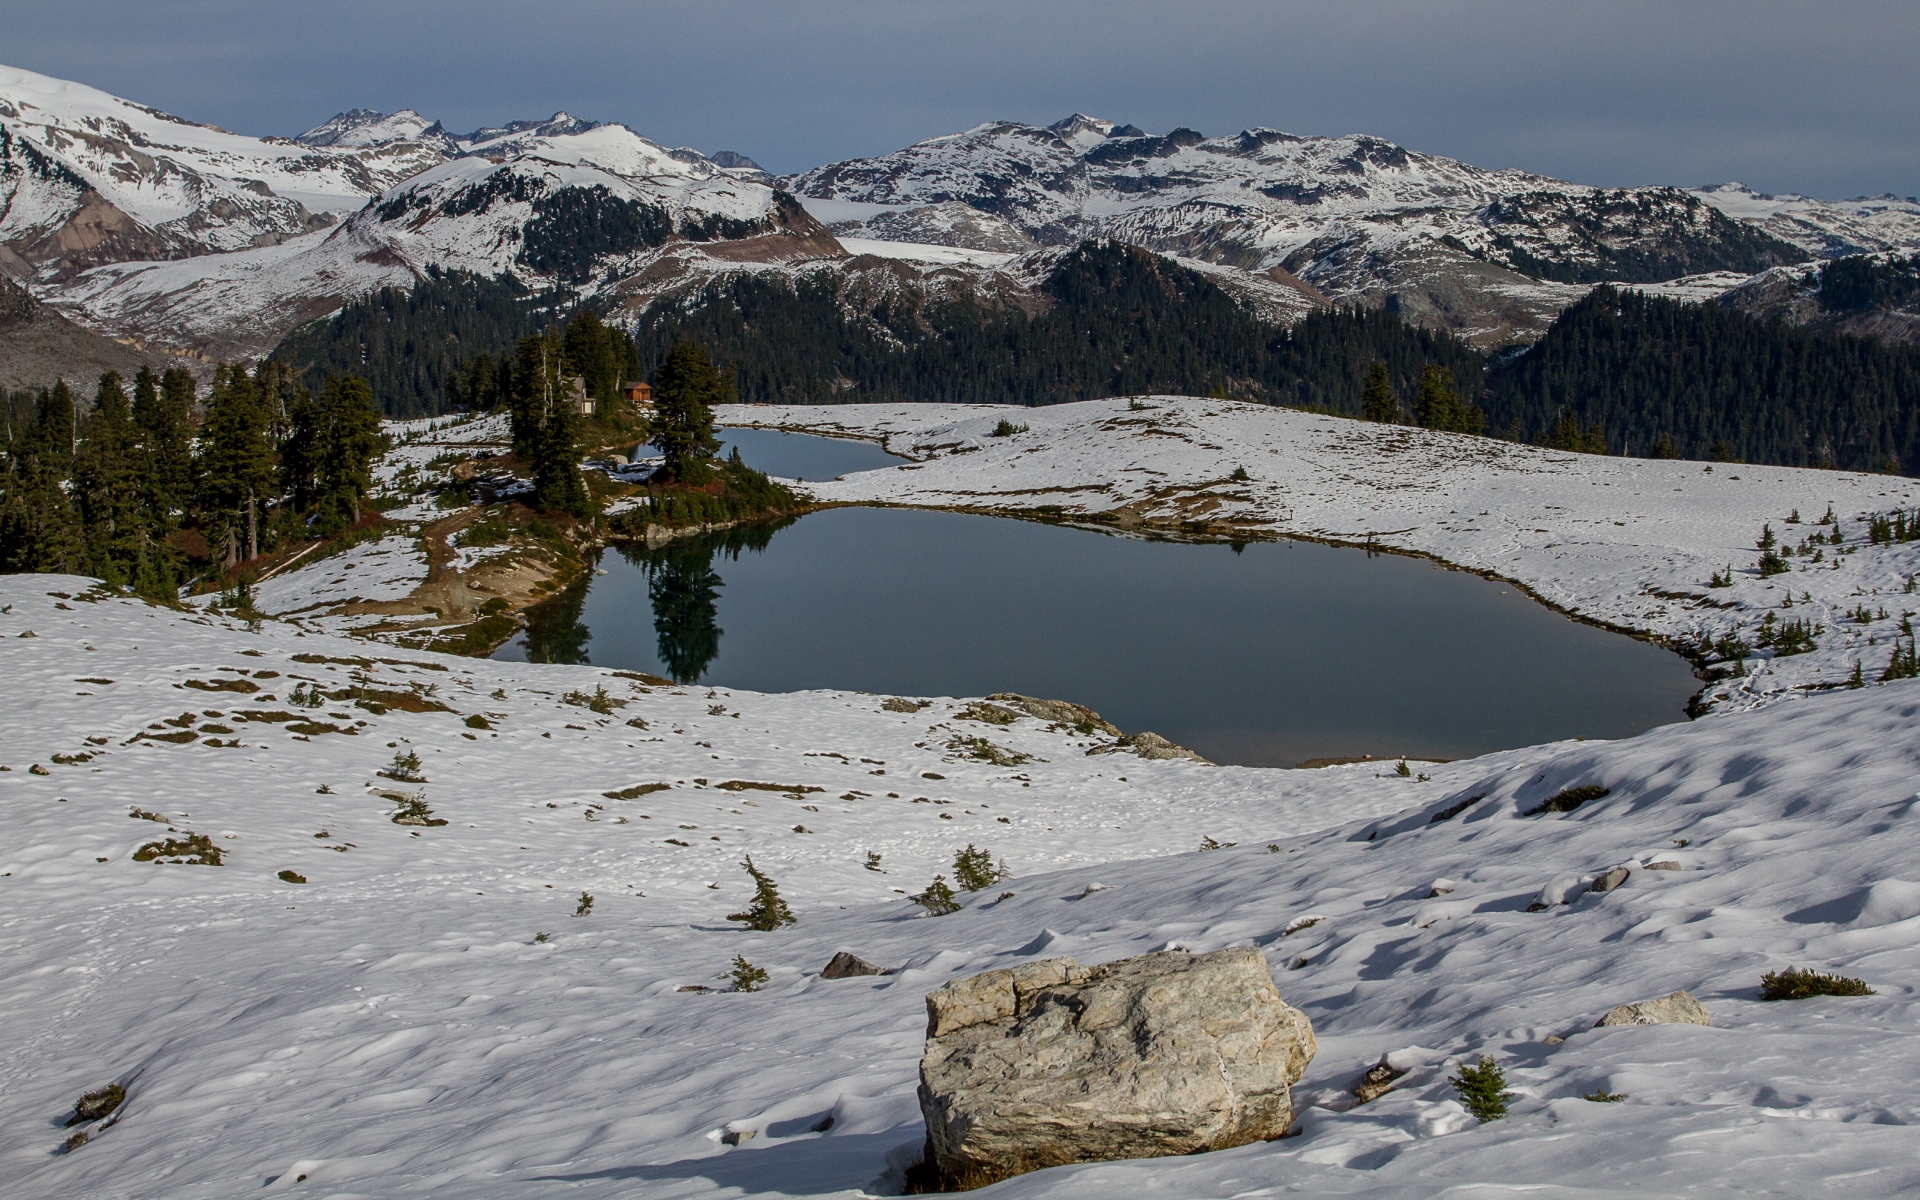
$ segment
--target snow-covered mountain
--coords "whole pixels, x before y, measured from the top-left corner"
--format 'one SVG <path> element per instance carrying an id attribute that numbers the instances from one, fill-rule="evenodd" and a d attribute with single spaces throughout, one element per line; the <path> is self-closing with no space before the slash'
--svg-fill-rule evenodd
<path id="1" fill-rule="evenodd" d="M 263 354 L 290 330 L 378 287 L 408 287 L 431 266 L 486 275 L 513 274 L 541 289 L 564 284 L 589 295 L 679 273 L 659 260 L 688 252 L 711 263 L 770 262 L 843 255 L 840 246 L 796 204 L 766 184 L 739 179 L 703 158 L 666 150 L 618 124 L 553 135 L 526 130 L 478 143 L 506 154 L 469 154 L 443 162 L 380 194 L 337 227 L 278 244 L 234 253 L 166 262 L 122 262 L 99 267 L 75 279 L 60 292 L 62 306 L 97 328 L 225 358 Z"/>
<path id="2" fill-rule="evenodd" d="M 613 294 L 627 310 L 686 295 L 721 272 L 810 263 L 849 295 L 896 287 L 1044 304 L 1019 290 L 1043 274 L 1049 252 L 1090 237 L 1112 238 L 1209 266 L 1223 283 L 1280 321 L 1331 301 L 1376 305 L 1491 348 L 1529 341 L 1595 282 L 1616 280 L 1704 300 L 1766 273 L 1854 250 L 1920 250 L 1920 203 L 1887 198 L 1836 203 L 1759 195 L 1742 187 L 1598 189 L 1513 170 L 1491 171 L 1364 136 L 1304 137 L 1260 128 L 1216 139 L 1182 128 L 1160 136 L 1079 113 L 1046 127 L 1004 121 L 777 180 L 740 154 L 667 147 L 623 126 L 565 114 L 453 134 L 416 111 L 349 110 L 293 139 L 241 137 L 63 81 L 0 67 L 0 269 L 32 282 L 43 300 L 103 333 L 212 356 L 262 354 L 290 329 L 378 286 L 404 286 L 430 267 L 513 273 L 532 285 Z M 779 202 L 777 187 L 797 194 L 804 209 Z"/>
<path id="3" fill-rule="evenodd" d="M 1746 274 L 1809 257 L 1813 251 L 1729 216 L 1705 197 L 1676 188 L 1602 189 L 1516 171 L 1491 171 L 1365 136 L 1305 137 L 1261 128 L 1213 139 L 1184 128 L 1157 137 L 1080 114 L 1047 127 L 1001 121 L 927 140 L 888 155 L 822 166 L 785 182 L 837 234 L 1000 248 L 1013 236 L 1052 246 L 1100 236 L 1255 271 L 1280 265 L 1332 297 L 1390 304 L 1413 318 L 1449 326 L 1487 343 L 1527 331 L 1595 281 L 1651 282 L 1722 269 Z M 962 223 L 939 214 L 959 204 L 987 219 Z"/>
<path id="4" fill-rule="evenodd" d="M 376 194 L 442 160 L 442 152 L 419 140 L 400 139 L 373 145 L 309 145 L 292 139 L 248 137 L 184 120 L 76 83 L 0 66 L 0 270 L 59 282 L 97 264 L 135 259 L 162 260 L 270 245 L 329 226 Z"/>
<path id="5" fill-rule="evenodd" d="M 1887 195 L 1829 202 L 1792 194 L 1772 195 L 1756 192 L 1741 183 L 1733 182 L 1694 190 L 1694 194 L 1731 217 L 1751 225 L 1822 258 L 1860 253 L 1920 249 L 1920 199 Z"/>
<path id="6" fill-rule="evenodd" d="M 399 142 L 415 142 L 432 147 L 448 158 L 459 154 L 460 146 L 438 121 L 430 121 L 412 109 L 405 109 L 389 114 L 367 109 L 355 109 L 339 114 L 293 139 L 309 146 L 360 148 L 375 148 Z"/>

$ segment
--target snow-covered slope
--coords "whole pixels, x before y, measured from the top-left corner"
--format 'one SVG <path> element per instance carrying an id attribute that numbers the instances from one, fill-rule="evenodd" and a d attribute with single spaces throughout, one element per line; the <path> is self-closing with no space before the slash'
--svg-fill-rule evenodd
<path id="1" fill-rule="evenodd" d="M 1693 190 L 1694 194 L 1730 217 L 1754 226 L 1823 258 L 1866 252 L 1920 249 L 1920 199 L 1887 195 L 1838 201 L 1821 201 L 1793 194 L 1777 195 L 1758 193 L 1738 182 Z"/>
<path id="2" fill-rule="evenodd" d="M 1097 521 L 1114 528 L 1211 539 L 1303 537 L 1401 549 L 1516 582 L 1558 608 L 1688 650 L 1732 634 L 1748 644 L 1740 676 L 1722 652 L 1702 704 L 1715 710 L 1748 708 L 1843 685 L 1857 665 L 1869 681 L 1885 670 L 1905 618 L 1920 612 L 1920 544 L 1869 545 L 1869 516 L 1920 507 L 1920 483 L 1909 478 L 1804 469 L 1605 457 L 1224 401 L 1152 396 L 1023 409 L 952 405 L 738 406 L 722 410 L 721 420 L 883 440 L 890 451 L 923 461 L 805 486 L 819 500 L 947 507 Z M 1760 579 L 1756 543 L 1766 525 L 1795 553 L 1790 573 Z M 1793 620 L 1814 634 L 1815 649 L 1785 656 L 1763 648 L 1762 633 Z M 1809 543 L 1830 507 L 1844 543 Z M 1012 412 L 1028 430 L 1002 438 L 991 431 Z M 1730 567 L 1730 586 L 1708 587 L 1711 577 Z"/>
<path id="3" fill-rule="evenodd" d="M 6 66 L 0 70 L 0 265 L 62 279 L 90 265 L 136 258 L 163 259 L 267 245 L 331 224 L 337 215 L 361 207 L 369 197 L 441 160 L 442 152 L 419 140 L 399 139 L 364 147 L 309 145 L 290 139 L 248 137 L 193 123 L 82 85 Z"/>
<path id="4" fill-rule="evenodd" d="M 0 578 L 0 655 L 16 708 L 1 728 L 0 952 L 8 963 L 0 1041 L 0 1169 L 9 1197 L 343 1195 L 466 1197 L 821 1196 L 890 1191 L 924 1138 L 914 1096 L 927 990 L 959 975 L 1067 953 L 1089 963 L 1166 947 L 1261 947 L 1284 997 L 1312 1019 L 1320 1051 L 1297 1090 L 1298 1135 L 1230 1152 L 1039 1171 L 992 1193 L 1020 1197 L 1323 1195 L 1896 1195 L 1915 1188 L 1916 957 L 1920 684 L 1896 684 L 1666 728 L 1627 742 L 1553 745 L 1435 767 L 1426 783 L 1360 767 L 1268 772 L 1083 754 L 1085 739 L 1026 718 L 1003 730 L 967 723 L 952 700 L 901 715 L 855 693 L 768 695 L 665 687 L 597 670 L 397 655 L 267 622 L 258 628 L 88 594 L 86 579 Z M 1006 859 L 1012 876 L 937 919 L 905 901 L 970 842 Z M 1501 1061 L 1516 1098 L 1504 1121 L 1475 1126 L 1443 1080 L 1454 1063 L 1485 1053 Z M 1759 975 L 1793 965 L 1865 977 L 1871 997 L 1760 1003 Z M 1591 1028 L 1607 1008 L 1683 988 L 1702 999 L 1713 1026 Z M 748 899 L 743 854 L 778 880 L 800 923 L 776 934 L 744 934 L 724 919 Z M 113 1081 L 127 1089 L 118 1117 L 63 1154 L 72 1101 Z M 133 861 L 141 844 L 204 835 L 221 866 Z M 945 753 L 952 736 L 984 735 L 1036 757 L 1016 769 Z M 1355 1108 L 1346 1090 L 1383 1054 L 1410 1071 L 1387 1096 Z M 886 977 L 823 981 L 815 972 L 841 948 L 897 970 Z M 737 954 L 771 972 L 759 994 L 710 994 Z M 1529 813 L 1565 787 L 1610 788 L 1568 815 Z M 443 825 L 396 825 L 396 796 L 420 800 Z M 424 783 L 381 778 L 399 752 L 417 753 Z M 309 682 L 343 697 L 312 710 L 288 704 Z M 1623 865 L 1627 882 L 1602 896 L 1585 882 Z M 622 705 L 604 716 L 577 704 L 599 687 Z M 345 694 L 416 696 L 376 713 Z"/>

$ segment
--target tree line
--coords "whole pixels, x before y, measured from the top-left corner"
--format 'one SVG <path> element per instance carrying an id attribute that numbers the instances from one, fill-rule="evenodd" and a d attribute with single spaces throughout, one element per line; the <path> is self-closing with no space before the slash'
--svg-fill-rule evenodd
<path id="1" fill-rule="evenodd" d="M 1601 286 L 1562 313 L 1544 336 L 1524 353 L 1489 372 L 1482 402 L 1490 424 L 1527 440 L 1549 440 L 1581 429 L 1587 444 L 1567 447 L 1648 457 L 1671 457 L 1894 472 L 1920 470 L 1920 348 L 1784 324 L 1721 308 Z M 1867 286 L 1892 287 L 1869 274 Z"/>
<path id="2" fill-rule="evenodd" d="M 0 571 L 86 574 L 158 599 L 174 599 L 198 559 L 227 571 L 289 541 L 336 534 L 361 522 L 372 485 L 371 463 L 384 444 L 370 387 L 360 376 L 330 376 L 313 396 L 284 364 L 266 360 L 250 374 L 243 367 L 219 364 L 203 398 L 187 369 L 140 370 L 129 387 L 117 371 L 101 375 L 90 406 L 61 379 L 49 388 L 7 395 L 4 443 L 0 448 Z"/>

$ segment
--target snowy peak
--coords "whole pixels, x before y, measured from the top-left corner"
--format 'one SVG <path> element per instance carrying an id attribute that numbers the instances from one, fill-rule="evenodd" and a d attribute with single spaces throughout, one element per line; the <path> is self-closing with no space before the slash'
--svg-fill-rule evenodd
<path id="1" fill-rule="evenodd" d="M 545 121 L 512 121 L 504 126 L 480 128 L 465 136 L 454 138 L 467 152 L 482 152 L 481 147 L 500 147 L 519 139 L 537 139 L 566 136 L 584 133 L 601 127 L 606 123 L 576 118 L 563 111 L 558 111 Z"/>
<path id="2" fill-rule="evenodd" d="M 1076 113 L 1071 116 L 1056 122 L 1048 127 L 1065 141 L 1079 149 L 1084 149 L 1105 140 L 1115 129 L 1115 122 Z"/>
<path id="3" fill-rule="evenodd" d="M 457 144 L 438 121 L 429 121 L 415 110 L 403 109 L 390 114 L 368 109 L 355 109 L 338 115 L 293 139 L 305 145 L 321 147 L 374 148 L 401 142 L 415 142 L 430 146 L 449 156 L 458 153 Z"/>
<path id="4" fill-rule="evenodd" d="M 1732 182 L 1695 189 L 1690 193 L 1726 215 L 1825 259 L 1858 253 L 1920 249 L 1920 199 L 1887 195 L 1828 202 L 1794 194 L 1770 194 L 1757 192 L 1742 183 Z"/>

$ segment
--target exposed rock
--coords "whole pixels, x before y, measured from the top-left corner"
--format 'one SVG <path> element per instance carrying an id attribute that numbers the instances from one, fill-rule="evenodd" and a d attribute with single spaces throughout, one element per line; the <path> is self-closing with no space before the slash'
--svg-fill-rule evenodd
<path id="1" fill-rule="evenodd" d="M 900 713 L 915 713 L 926 706 L 926 702 L 917 701 L 901 697 L 889 697 L 882 701 L 881 707 L 884 711 Z"/>
<path id="2" fill-rule="evenodd" d="M 1565 1038 L 1556 1034 L 1554 1035 L 1549 1035 L 1543 1040 L 1543 1044 L 1550 1045 L 1558 1045 L 1564 1043 Z"/>
<path id="3" fill-rule="evenodd" d="M 753 1129 L 727 1130 L 722 1133 L 720 1139 L 722 1144 L 730 1146 L 737 1146 L 751 1140 L 757 1136 L 758 1131 Z"/>
<path id="4" fill-rule="evenodd" d="M 1595 1027 L 1681 1023 L 1710 1026 L 1710 1016 L 1698 1000 L 1685 990 L 1678 990 L 1663 998 L 1619 1006 L 1610 1010 L 1597 1022 Z"/>
<path id="5" fill-rule="evenodd" d="M 1352 1090 L 1358 1104 L 1364 1104 L 1392 1090 L 1394 1082 L 1408 1072 L 1403 1069 L 1395 1069 L 1384 1059 L 1369 1069 Z"/>
<path id="6" fill-rule="evenodd" d="M 1316 1049 L 1307 1017 L 1283 1002 L 1261 952 L 1244 946 L 1196 956 L 1181 950 L 1163 951 L 1088 968 L 1064 957 L 955 980 L 928 994 L 928 1043 L 921 1065 L 920 1102 L 929 1133 L 928 1155 L 941 1178 L 975 1185 L 1062 1163 L 1182 1154 L 1230 1147 L 1282 1136 L 1294 1120 L 1289 1087 L 1300 1078 Z"/>
<path id="7" fill-rule="evenodd" d="M 1599 875 L 1590 885 L 1589 890 L 1596 893 L 1606 893 L 1619 887 L 1628 879 L 1631 873 L 1627 867 L 1619 867 Z"/>
<path id="8" fill-rule="evenodd" d="M 1093 747 L 1086 753 L 1093 755 L 1131 751 L 1141 758 L 1154 760 L 1181 759 L 1210 764 L 1206 759 L 1194 751 L 1178 745 L 1153 732 L 1144 731 L 1137 734 L 1122 737 L 1113 744 Z"/>
<path id="9" fill-rule="evenodd" d="M 860 976 L 874 976 L 886 974 L 884 970 L 847 951 L 837 952 L 820 973 L 823 979 L 832 980 Z"/>
<path id="10" fill-rule="evenodd" d="M 1670 860 L 1664 860 L 1645 864 L 1643 869 L 1651 871 L 1677 871 L 1682 870 L 1682 866 L 1679 862 Z"/>
<path id="11" fill-rule="evenodd" d="M 1121 736 L 1121 731 L 1090 708 L 1067 701 L 1040 699 L 1012 693 L 997 693 L 986 698 L 1020 710 L 1035 718 L 1077 728 L 1085 726 L 1116 737 Z"/>

